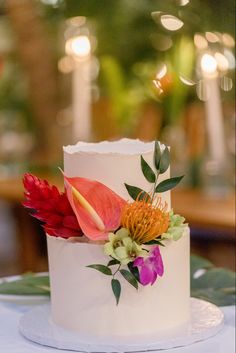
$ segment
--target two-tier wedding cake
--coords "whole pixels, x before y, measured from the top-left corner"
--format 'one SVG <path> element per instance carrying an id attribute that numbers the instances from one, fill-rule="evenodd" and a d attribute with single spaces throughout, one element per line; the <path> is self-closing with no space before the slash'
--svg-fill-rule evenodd
<path id="1" fill-rule="evenodd" d="M 51 292 L 51 310 L 53 322 L 60 326 L 78 333 L 103 340 L 114 338 L 123 339 L 152 336 L 156 333 L 179 329 L 188 322 L 190 313 L 189 238 L 189 227 L 183 223 L 183 218 L 174 214 L 171 210 L 170 190 L 180 179 L 170 178 L 169 157 L 169 148 L 156 142 L 145 143 L 138 140 L 123 139 L 115 142 L 86 143 L 81 142 L 73 146 L 64 147 L 64 172 L 67 195 L 83 232 L 88 237 L 73 237 L 68 239 L 47 235 Z M 150 226 L 139 232 L 138 229 L 148 222 Z M 113 193 L 110 197 L 107 190 Z M 94 224 L 98 231 L 94 231 Z"/>
<path id="2" fill-rule="evenodd" d="M 148 351 L 184 346 L 207 338 L 217 333 L 223 325 L 223 314 L 217 307 L 210 303 L 190 297 L 189 228 L 182 216 L 175 214 L 171 206 L 170 191 L 181 181 L 182 176 L 170 177 L 170 148 L 156 141 L 147 143 L 136 140 L 123 139 L 115 142 L 86 143 L 82 141 L 73 146 L 64 147 L 64 169 L 61 173 L 64 178 L 65 189 L 61 193 L 56 186 L 29 173 L 24 174 L 25 197 L 24 206 L 30 209 L 30 214 L 42 222 L 47 237 L 51 299 L 49 304 L 36 307 L 24 315 L 20 322 L 20 332 L 29 340 L 56 348 L 84 352 L 115 353 Z"/>

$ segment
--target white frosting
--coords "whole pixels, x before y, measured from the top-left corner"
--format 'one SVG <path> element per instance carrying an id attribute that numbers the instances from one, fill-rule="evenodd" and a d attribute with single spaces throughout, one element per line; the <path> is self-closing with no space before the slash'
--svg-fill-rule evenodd
<path id="1" fill-rule="evenodd" d="M 115 141 L 102 141 L 97 143 L 85 142 L 81 141 L 74 145 L 70 145 L 63 147 L 64 152 L 72 154 L 77 152 L 81 153 L 92 154 L 96 153 L 107 154 L 111 154 L 132 155 L 139 155 L 140 153 L 144 153 L 153 152 L 154 148 L 154 142 L 143 142 L 138 139 L 134 140 L 132 139 L 125 138 Z M 162 150 L 164 148 L 164 144 L 160 144 Z"/>
<path id="2" fill-rule="evenodd" d="M 153 286 L 141 286 L 137 292 L 128 282 L 118 276 L 122 285 L 122 291 L 119 305 L 115 305 L 115 299 L 111 289 L 110 277 L 85 266 L 97 263 L 106 264 L 108 259 L 103 252 L 102 246 L 88 243 L 72 243 L 60 238 L 48 237 L 48 251 L 51 289 L 52 317 L 54 322 L 63 327 L 82 333 L 99 337 L 103 340 L 107 337 L 114 338 L 144 337 L 159 331 L 178 328 L 189 320 L 189 299 L 190 295 L 189 270 L 189 229 L 187 228 L 186 233 L 178 242 L 168 241 L 165 246 L 161 248 L 165 271 L 163 277 L 158 279 Z M 129 199 L 124 183 L 140 187 L 146 191 L 150 191 L 150 184 L 142 174 L 140 163 L 140 154 L 154 169 L 153 160 L 154 143 L 146 143 L 136 140 L 124 139 L 116 142 L 104 142 L 96 144 L 81 142 L 74 146 L 68 146 L 64 148 L 64 170 L 66 175 L 70 177 L 80 176 L 100 181 L 124 198 Z M 170 191 L 161 195 L 170 207 Z M 169 170 L 161 176 L 160 181 L 169 178 Z"/>

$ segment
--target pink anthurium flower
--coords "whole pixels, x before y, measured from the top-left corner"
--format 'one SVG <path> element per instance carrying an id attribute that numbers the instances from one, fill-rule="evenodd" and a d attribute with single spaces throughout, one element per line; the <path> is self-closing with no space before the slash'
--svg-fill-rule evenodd
<path id="1" fill-rule="evenodd" d="M 77 218 L 79 224 L 85 236 L 94 241 L 104 240 L 108 240 L 108 233 L 117 229 L 120 225 L 122 208 L 126 205 L 126 201 L 110 189 L 100 182 L 78 177 L 69 178 L 64 175 L 65 185 L 68 199 Z"/>

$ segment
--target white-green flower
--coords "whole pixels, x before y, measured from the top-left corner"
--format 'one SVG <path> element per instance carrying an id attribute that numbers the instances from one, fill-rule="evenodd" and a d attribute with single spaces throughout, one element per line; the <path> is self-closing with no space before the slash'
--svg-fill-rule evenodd
<path id="1" fill-rule="evenodd" d="M 162 234 L 161 239 L 171 239 L 175 241 L 179 240 L 182 236 L 183 235 L 185 230 L 188 225 L 189 224 L 183 223 L 185 222 L 185 218 L 177 214 L 174 214 L 172 209 L 170 212 L 170 223 L 168 228 L 166 232 Z"/>
<path id="2" fill-rule="evenodd" d="M 144 250 L 143 250 L 141 246 L 131 239 L 129 235 L 129 231 L 125 228 L 121 228 L 120 230 L 115 233 L 109 233 L 109 240 L 104 246 L 104 250 L 105 254 L 110 256 L 118 260 L 121 264 L 125 265 L 132 261 L 134 261 L 138 256 L 145 257 L 148 253 Z"/>

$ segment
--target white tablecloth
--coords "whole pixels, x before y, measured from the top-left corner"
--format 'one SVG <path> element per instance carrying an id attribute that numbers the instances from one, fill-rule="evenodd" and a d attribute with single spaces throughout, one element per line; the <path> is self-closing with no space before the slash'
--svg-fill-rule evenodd
<path id="1" fill-rule="evenodd" d="M 25 339 L 18 331 L 18 323 L 20 318 L 26 311 L 31 309 L 33 305 L 18 304 L 14 303 L 0 302 L 0 353 L 46 353 L 69 352 L 38 345 Z M 171 349 L 165 352 L 172 353 L 208 353 L 212 352 L 217 353 L 235 353 L 235 306 L 221 307 L 225 317 L 225 323 L 223 329 L 215 336 L 206 340 L 186 347 Z"/>

